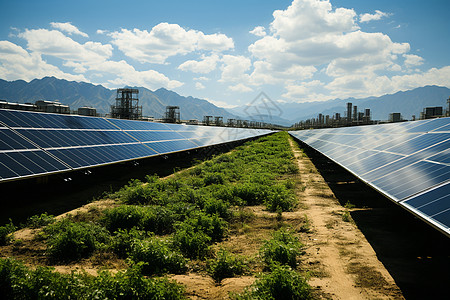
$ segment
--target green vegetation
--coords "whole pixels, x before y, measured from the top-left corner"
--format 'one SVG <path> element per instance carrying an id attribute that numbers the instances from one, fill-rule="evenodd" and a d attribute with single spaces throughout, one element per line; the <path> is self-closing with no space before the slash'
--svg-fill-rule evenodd
<path id="1" fill-rule="evenodd" d="M 114 275 L 106 271 L 100 272 L 98 276 L 92 276 L 82 272 L 73 272 L 70 274 L 63 274 L 56 272 L 51 267 L 39 267 L 35 270 L 31 270 L 19 262 L 12 259 L 0 259 L 0 293 L 4 299 L 169 299 L 186 299 L 183 294 L 184 292 L 183 287 L 165 278 L 147 278 L 142 275 L 142 264 L 135 265 L 124 271 L 120 271 Z"/>
<path id="2" fill-rule="evenodd" d="M 91 257 L 95 253 L 101 255 L 108 253 L 125 261 L 130 266 L 127 270 L 113 275 L 105 271 L 94 277 L 84 273 L 60 274 L 49 268 L 28 269 L 21 264 L 12 260 L 0 260 L 0 293 L 10 295 L 12 299 L 45 298 L 121 298 L 181 299 L 183 291 L 178 285 L 164 278 L 155 277 L 169 273 L 178 274 L 194 268 L 202 268 L 219 284 L 222 279 L 243 274 L 247 268 L 247 262 L 242 258 L 222 249 L 215 253 L 216 244 L 226 240 L 235 223 L 244 227 L 255 218 L 255 214 L 244 206 L 263 205 L 268 212 L 276 213 L 280 222 L 283 218 L 282 212 L 291 211 L 298 205 L 294 190 L 296 184 L 290 175 L 298 173 L 286 131 L 243 144 L 227 154 L 221 155 L 185 171 L 164 179 L 147 175 L 145 182 L 133 180 L 117 192 L 108 196 L 117 201 L 118 206 L 102 211 L 97 211 L 94 219 L 69 217 L 56 222 L 54 217 L 44 214 L 30 218 L 27 225 L 33 228 L 43 227 L 38 237 L 47 245 L 46 254 L 50 262 L 72 262 Z M 260 292 L 252 291 L 245 295 L 263 299 L 261 295 L 292 295 L 292 300 L 306 291 L 305 282 L 297 273 L 286 266 L 294 268 L 302 246 L 296 237 L 286 229 L 280 229 L 263 246 L 260 251 L 268 272 L 254 284 Z M 13 226 L 0 226 L 0 244 L 9 242 Z"/>
<path id="3" fill-rule="evenodd" d="M 303 277 L 295 271 L 285 266 L 275 265 L 271 273 L 264 274 L 245 292 L 241 295 L 236 295 L 235 300 L 242 300 L 259 299 L 263 300 L 288 299 L 296 300 L 307 299 L 312 299 L 311 288 Z"/>
<path id="4" fill-rule="evenodd" d="M 208 261 L 208 272 L 214 280 L 219 284 L 224 278 L 228 278 L 243 274 L 246 269 L 246 264 L 243 258 L 233 255 L 229 252 L 223 249 L 220 249 L 217 254 L 215 258 Z"/>
<path id="5" fill-rule="evenodd" d="M 267 268 L 271 269 L 275 264 L 287 265 L 293 268 L 296 268 L 297 262 L 297 258 L 301 253 L 301 249 L 303 245 L 300 242 L 292 233 L 285 229 L 281 229 L 273 233 L 272 239 L 266 241 L 260 251 L 265 263 Z"/>
<path id="6" fill-rule="evenodd" d="M 10 223 L 3 226 L 0 226 L 0 246 L 8 244 L 13 238 L 13 233 L 16 229 L 14 225 L 13 225 L 11 221 Z"/>
<path id="7" fill-rule="evenodd" d="M 49 225 L 45 228 L 45 232 L 49 235 L 46 241 L 47 245 L 47 254 L 50 259 L 55 261 L 68 262 L 79 259 L 89 257 L 95 250 L 103 248 L 109 243 L 110 237 L 105 228 L 93 223 L 79 222 L 74 222 L 68 219 L 62 219 L 64 220 Z"/>
<path id="8" fill-rule="evenodd" d="M 54 216 L 46 213 L 42 213 L 41 215 L 35 215 L 29 218 L 28 219 L 26 225 L 26 226 L 34 229 L 42 227 L 55 222 L 56 220 Z"/>

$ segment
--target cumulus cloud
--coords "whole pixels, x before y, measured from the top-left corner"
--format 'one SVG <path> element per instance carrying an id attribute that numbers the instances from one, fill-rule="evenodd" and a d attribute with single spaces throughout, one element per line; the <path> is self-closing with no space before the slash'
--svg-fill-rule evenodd
<path id="1" fill-rule="evenodd" d="M 223 34 L 216 33 L 208 35 L 196 30 L 186 30 L 177 24 L 161 23 L 152 28 L 151 31 L 136 29 L 131 30 L 125 29 L 108 34 L 113 38 L 113 42 L 125 55 L 142 63 L 151 63 L 164 64 L 168 58 L 177 55 L 184 55 L 191 52 L 201 50 L 215 52 L 220 52 L 234 48 L 234 43 L 232 39 Z"/>
<path id="2" fill-rule="evenodd" d="M 101 84 L 113 88 L 120 86 L 129 85 L 133 86 L 137 85 L 153 89 L 164 87 L 171 89 L 182 86 L 184 83 L 176 80 L 172 80 L 165 75 L 155 70 L 137 70 L 125 61 L 114 61 L 110 60 L 114 48 L 109 44 L 104 44 L 97 42 L 89 41 L 83 44 L 77 42 L 57 30 L 37 29 L 33 30 L 26 30 L 18 35 L 27 41 L 27 47 L 28 51 L 13 44 L 4 45 L 5 51 L 15 50 L 15 57 L 7 56 L 9 61 L 15 61 L 14 70 L 28 70 L 27 75 L 23 75 L 22 78 L 33 78 L 51 75 L 64 79 L 89 81 L 86 76 L 94 76 L 101 75 L 101 77 L 110 78 Z M 57 67 L 49 64 L 42 60 L 42 55 L 45 55 L 63 60 L 62 65 L 69 68 L 73 68 L 73 72 L 80 74 L 74 75 L 64 73 Z M 3 72 L 6 73 L 7 62 L 2 62 Z M 11 77 L 11 75 L 5 75 L 5 77 Z"/>
<path id="3" fill-rule="evenodd" d="M 253 91 L 253 89 L 241 83 L 231 86 L 227 87 L 232 91 L 237 92 L 249 92 Z"/>
<path id="4" fill-rule="evenodd" d="M 402 56 L 406 59 L 405 60 L 404 62 L 407 67 L 418 66 L 422 65 L 424 61 L 425 60 L 421 57 L 416 55 L 410 54 L 406 54 Z"/>
<path id="5" fill-rule="evenodd" d="M 64 23 L 52 22 L 49 24 L 54 28 L 67 33 L 70 35 L 74 34 L 84 36 L 82 37 L 87 37 L 89 36 L 85 33 L 80 31 L 77 27 L 73 25 L 69 22 Z"/>
<path id="6" fill-rule="evenodd" d="M 195 84 L 195 88 L 198 90 L 205 89 L 205 86 L 200 82 L 196 82 Z"/>
<path id="7" fill-rule="evenodd" d="M 219 59 L 219 55 L 214 54 L 210 56 L 201 56 L 202 60 L 198 61 L 193 60 L 189 60 L 185 62 L 178 66 L 178 69 L 184 71 L 190 71 L 196 73 L 200 73 L 204 74 L 209 73 L 215 70 Z"/>
<path id="8" fill-rule="evenodd" d="M 112 54 L 112 46 L 109 44 L 104 45 L 100 43 L 91 41 L 81 44 L 60 32 L 61 31 L 42 29 L 38 29 L 28 30 L 28 29 L 18 35 L 27 41 L 27 48 L 32 52 L 46 55 L 50 55 L 58 58 L 71 61 L 86 62 L 101 61 L 109 58 Z"/>
<path id="9" fill-rule="evenodd" d="M 361 23 L 368 22 L 376 20 L 379 20 L 384 17 L 389 17 L 391 14 L 377 10 L 376 9 L 375 14 L 371 14 L 367 13 L 363 14 L 360 15 L 360 21 Z"/>
<path id="10" fill-rule="evenodd" d="M 220 82 L 247 82 L 249 76 L 245 73 L 251 68 L 251 61 L 249 58 L 242 56 L 224 55 L 222 59 L 223 64 L 221 67 L 222 73 L 221 77 Z"/>
<path id="11" fill-rule="evenodd" d="M 43 60 L 39 54 L 33 53 L 29 53 L 21 47 L 8 41 L 0 41 L 0 78 L 7 80 L 14 80 L 21 79 L 29 81 L 36 78 L 41 78 L 47 76 L 54 76 L 63 79 L 75 81 L 88 81 L 83 75 L 75 75 L 63 72 L 57 67 L 47 63 Z"/>
<path id="12" fill-rule="evenodd" d="M 249 82 L 256 85 L 261 84 L 283 84 L 286 91 L 282 96 L 289 99 L 295 99 L 306 91 L 314 95 L 314 90 L 298 82 L 313 79 L 320 67 L 331 81 L 327 86 L 320 87 L 323 93 L 314 96 L 324 98 L 349 95 L 354 96 L 368 87 L 362 80 L 371 80 L 378 77 L 378 83 L 382 84 L 378 74 L 388 71 L 402 71 L 401 63 L 398 58 L 404 56 L 406 66 L 421 62 L 416 56 L 409 56 L 410 47 L 409 43 L 397 43 L 392 41 L 388 35 L 380 32 L 363 32 L 356 23 L 358 16 L 353 9 L 333 7 L 329 0 L 294 0 L 286 10 L 278 10 L 273 13 L 274 19 L 270 26 L 270 34 L 265 35 L 247 48 L 255 60 Z M 378 10 L 371 18 L 379 18 L 389 16 Z M 363 20 L 367 21 L 370 17 L 364 16 Z M 324 97 L 328 93 L 328 97 Z"/>
<path id="13" fill-rule="evenodd" d="M 262 37 L 266 36 L 265 28 L 262 26 L 256 26 L 254 29 L 249 32 L 250 33 L 256 36 Z"/>

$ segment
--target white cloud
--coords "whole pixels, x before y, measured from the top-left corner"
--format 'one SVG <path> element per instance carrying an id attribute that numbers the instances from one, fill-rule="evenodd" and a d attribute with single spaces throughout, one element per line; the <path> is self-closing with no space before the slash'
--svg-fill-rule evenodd
<path id="1" fill-rule="evenodd" d="M 82 75 L 75 75 L 63 72 L 57 67 L 43 61 L 40 55 L 35 53 L 30 54 L 23 48 L 8 41 L 0 41 L 0 78 L 7 80 L 16 80 L 20 79 L 28 81 L 37 78 L 41 78 L 47 76 L 54 76 L 63 79 L 77 81 L 89 81 Z"/>
<path id="2" fill-rule="evenodd" d="M 407 67 L 410 67 L 422 65 L 424 60 L 422 57 L 416 55 L 410 54 L 406 54 L 402 56 L 405 58 L 405 62 L 404 62 Z"/>
<path id="3" fill-rule="evenodd" d="M 26 30 L 18 36 L 27 40 L 27 48 L 32 52 L 46 55 L 50 55 L 64 60 L 82 62 L 95 62 L 102 61 L 108 58 L 112 55 L 112 46 L 109 44 L 104 45 L 96 42 L 86 42 L 85 44 L 81 44 L 64 35 L 61 31 L 41 29 L 34 30 Z"/>
<path id="4" fill-rule="evenodd" d="M 232 39 L 223 34 L 215 34 L 207 35 L 200 31 L 194 30 L 186 30 L 177 24 L 160 23 L 152 28 L 150 32 L 146 30 L 133 29 L 132 31 L 123 28 L 120 32 L 113 32 L 109 34 L 113 39 L 113 43 L 126 55 L 142 63 L 153 63 L 164 64 L 168 58 L 177 55 L 184 55 L 194 51 L 201 50 L 215 52 L 220 52 L 234 48 L 234 44 Z"/>
<path id="5" fill-rule="evenodd" d="M 202 76 L 200 77 L 192 78 L 196 81 L 208 81 L 211 79 L 203 76 Z"/>
<path id="6" fill-rule="evenodd" d="M 375 14 L 371 14 L 367 13 L 363 14 L 360 15 L 360 21 L 361 23 L 368 22 L 376 20 L 379 20 L 384 17 L 388 17 L 392 14 L 388 13 L 387 13 L 377 10 L 376 9 Z"/>
<path id="7" fill-rule="evenodd" d="M 205 86 L 200 82 L 196 82 L 195 84 L 195 88 L 198 90 L 205 89 Z"/>
<path id="8" fill-rule="evenodd" d="M 333 83 L 328 86 L 349 94 L 352 87 L 357 91 L 357 87 L 362 85 L 350 80 L 356 74 L 355 78 L 369 78 L 376 77 L 378 72 L 399 70 L 398 56 L 407 54 L 410 50 L 409 43 L 394 43 L 388 35 L 378 32 L 372 33 L 361 31 L 356 23 L 357 15 L 354 10 L 343 8 L 333 8 L 329 0 L 294 0 L 286 10 L 278 10 L 273 13 L 274 19 L 270 25 L 271 34 L 263 37 L 248 47 L 249 51 L 256 60 L 253 64 L 254 69 L 250 77 L 251 84 L 283 84 L 288 92 L 282 96 L 293 99 L 305 86 L 299 85 L 298 81 L 312 79 L 316 74 L 318 68 L 324 68 L 326 75 L 330 76 Z M 339 89 L 335 83 L 340 80 L 344 83 L 347 89 Z"/>
<path id="9" fill-rule="evenodd" d="M 299 84 L 290 84 L 286 86 L 287 92 L 281 96 L 283 97 L 296 102 L 319 101 L 329 100 L 331 96 L 320 95 L 313 92 L 325 84 L 318 80 L 314 80 L 307 82 L 303 82 Z"/>
<path id="10" fill-rule="evenodd" d="M 202 60 L 198 61 L 193 60 L 189 60 L 185 62 L 178 66 L 178 70 L 179 69 L 183 71 L 190 71 L 196 73 L 200 73 L 204 74 L 209 73 L 215 70 L 216 68 L 217 63 L 219 59 L 219 55 L 214 54 L 210 56 L 206 56 L 202 55 Z"/>
<path id="11" fill-rule="evenodd" d="M 256 36 L 262 37 L 266 36 L 265 28 L 262 26 L 256 26 L 254 29 L 249 32 L 250 33 Z"/>
<path id="12" fill-rule="evenodd" d="M 85 33 L 80 31 L 77 27 L 73 25 L 69 22 L 64 23 L 52 22 L 49 24 L 54 28 L 58 29 L 58 30 L 66 32 L 70 35 L 75 34 L 80 35 L 84 37 L 88 37 L 89 36 Z"/>
<path id="13" fill-rule="evenodd" d="M 253 89 L 241 83 L 231 86 L 227 87 L 232 91 L 237 92 L 249 92 L 253 91 Z"/>
<path id="14" fill-rule="evenodd" d="M 249 78 L 249 75 L 245 73 L 250 69 L 251 65 L 251 61 L 249 58 L 242 56 L 224 55 L 222 59 L 223 64 L 221 67 L 222 73 L 221 78 L 218 82 L 247 82 Z"/>
<path id="15" fill-rule="evenodd" d="M 38 30 L 27 30 L 19 35 L 27 41 L 28 49 L 31 54 L 24 50 L 28 55 L 35 58 L 35 63 L 50 69 L 50 65 L 41 63 L 42 59 L 41 56 L 45 55 L 58 58 L 63 60 L 62 65 L 73 69 L 77 73 L 83 73 L 83 75 L 72 75 L 73 78 L 82 78 L 89 83 L 85 76 L 91 75 L 94 76 L 101 75 L 106 78 L 107 82 L 101 83 L 109 87 L 114 88 L 126 85 L 136 86 L 142 86 L 150 89 L 154 89 L 164 87 L 171 89 L 182 86 L 184 83 L 176 80 L 172 80 L 160 72 L 153 70 L 138 71 L 134 67 L 123 60 L 119 61 L 112 61 L 108 59 L 112 56 L 113 47 L 109 44 L 104 45 L 100 43 L 91 41 L 81 44 L 75 41 L 56 30 L 36 29 Z M 56 66 L 51 66 L 53 74 L 59 78 L 66 78 L 70 76 L 60 71 Z"/>

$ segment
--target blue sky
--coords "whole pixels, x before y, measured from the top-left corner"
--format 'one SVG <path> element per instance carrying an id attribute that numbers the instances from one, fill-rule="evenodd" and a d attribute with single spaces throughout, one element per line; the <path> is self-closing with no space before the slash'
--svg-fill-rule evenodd
<path id="1" fill-rule="evenodd" d="M 282 102 L 320 101 L 337 98 L 376 96 L 432 84 L 450 87 L 450 62 L 448 51 L 450 44 L 450 22 L 447 15 L 450 8 L 450 2 L 446 0 L 417 1 L 413 0 L 368 1 L 354 0 L 234 1 L 117 1 L 113 0 L 43 1 L 0 1 L 0 78 L 10 81 L 20 79 L 28 81 L 48 76 L 102 85 L 106 87 L 143 86 L 152 90 L 164 87 L 184 95 L 207 99 L 220 106 L 229 107 L 247 104 L 262 91 L 275 101 Z"/>

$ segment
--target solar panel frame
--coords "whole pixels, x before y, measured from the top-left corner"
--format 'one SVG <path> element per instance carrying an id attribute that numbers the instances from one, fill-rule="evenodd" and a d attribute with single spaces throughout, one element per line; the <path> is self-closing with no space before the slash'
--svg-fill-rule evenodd
<path id="1" fill-rule="evenodd" d="M 450 201 L 444 203 L 449 206 L 444 215 L 439 217 L 449 223 L 443 223 L 438 220 L 433 219 L 436 215 L 430 216 L 427 212 L 421 211 L 422 207 L 416 208 L 412 204 L 416 198 L 423 199 L 432 195 L 435 188 L 450 195 L 450 131 L 450 118 L 441 118 L 437 119 L 378 125 L 338 128 L 293 131 L 289 133 L 294 137 L 320 152 L 336 163 L 349 171 L 364 182 L 408 210 L 422 218 L 450 237 Z"/>
<path id="2" fill-rule="evenodd" d="M 229 132 L 230 128 L 196 126 L 181 124 L 168 124 L 130 120 L 112 119 L 73 115 L 67 115 L 0 109 L 0 166 L 0 182 L 15 180 L 83 169 L 146 158 L 159 155 L 194 149 L 237 140 L 269 134 L 272 130 L 237 129 L 240 135 L 234 135 L 234 139 L 221 137 L 223 132 Z"/>

